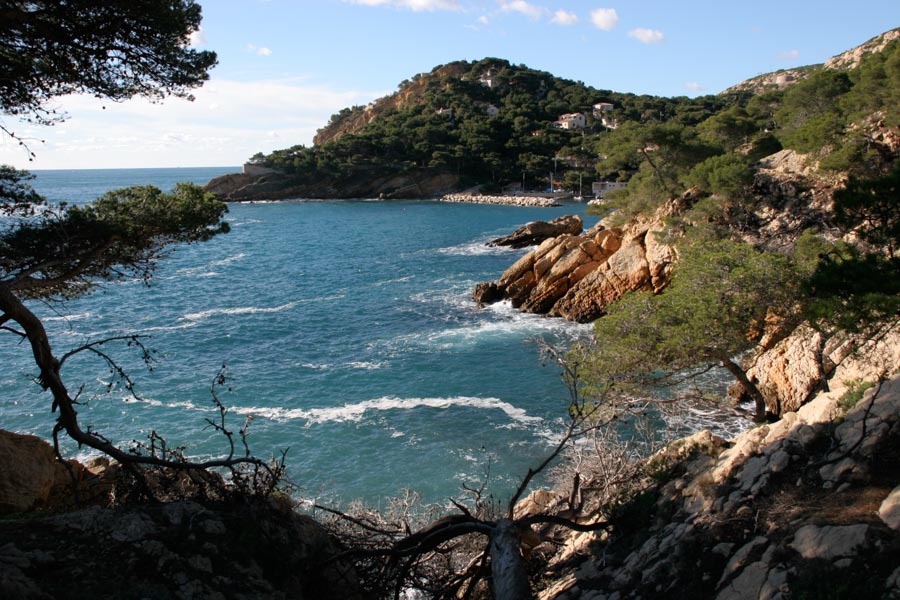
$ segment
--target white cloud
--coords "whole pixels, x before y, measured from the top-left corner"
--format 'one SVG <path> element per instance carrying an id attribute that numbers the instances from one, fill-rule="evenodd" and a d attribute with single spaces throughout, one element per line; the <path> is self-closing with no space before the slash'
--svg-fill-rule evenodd
<path id="1" fill-rule="evenodd" d="M 578 16 L 574 13 L 563 10 L 557 10 L 552 18 L 552 22 L 564 26 L 571 26 L 577 24 L 579 20 Z"/>
<path id="2" fill-rule="evenodd" d="M 369 6 L 385 6 L 397 8 L 405 8 L 417 12 L 425 11 L 448 10 L 454 11 L 461 10 L 461 4 L 456 0 L 343 0 L 346 2 Z"/>
<path id="3" fill-rule="evenodd" d="M 254 53 L 260 56 L 269 56 L 272 54 L 272 50 L 266 47 L 258 47 L 252 44 L 247 44 L 246 48 L 248 52 Z"/>
<path id="4" fill-rule="evenodd" d="M 77 168 L 105 168 L 239 165 L 258 151 L 267 152 L 295 144 L 310 144 L 317 130 L 326 123 L 331 115 L 348 106 L 365 104 L 388 91 L 337 90 L 298 79 L 246 82 L 213 79 L 195 92 L 195 102 L 171 98 L 162 103 L 153 104 L 143 98 L 117 103 L 85 96 L 68 96 L 59 99 L 59 105 L 70 115 L 64 128 L 31 126 L 21 132 L 26 138 L 47 141 L 29 144 L 38 157 L 30 164 L 19 146 L 0 140 L 0 163 L 33 169 Z"/>
<path id="5" fill-rule="evenodd" d="M 478 18 L 478 22 L 483 25 L 487 25 L 490 23 L 490 19 L 487 15 L 483 15 Z"/>
<path id="6" fill-rule="evenodd" d="M 198 29 L 190 34 L 189 39 L 189 45 L 192 47 L 201 47 L 206 45 L 207 41 L 204 32 L 202 28 L 198 28 Z"/>
<path id="7" fill-rule="evenodd" d="M 662 31 L 643 28 L 637 28 L 629 31 L 627 35 L 645 44 L 656 44 L 661 43 L 664 39 L 664 35 Z"/>
<path id="8" fill-rule="evenodd" d="M 614 8 L 599 8 L 591 11 L 591 19 L 594 25 L 598 28 L 605 31 L 610 31 L 617 26 L 619 19 L 617 12 Z"/>
<path id="9" fill-rule="evenodd" d="M 800 53 L 798 49 L 794 49 L 787 51 L 778 53 L 777 58 L 780 60 L 795 60 L 800 57 Z"/>
<path id="10" fill-rule="evenodd" d="M 531 4 L 524 0 L 500 0 L 501 8 L 504 12 L 518 12 L 527 16 L 533 19 L 538 19 L 545 15 L 549 12 L 548 9 Z"/>
<path id="11" fill-rule="evenodd" d="M 694 92 L 699 92 L 705 89 L 702 85 L 696 82 L 688 82 L 683 85 L 687 89 Z"/>

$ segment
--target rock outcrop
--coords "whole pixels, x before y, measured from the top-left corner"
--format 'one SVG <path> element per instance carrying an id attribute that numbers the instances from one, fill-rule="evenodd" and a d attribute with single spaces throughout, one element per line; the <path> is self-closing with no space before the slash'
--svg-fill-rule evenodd
<path id="1" fill-rule="evenodd" d="M 291 598 L 349 599 L 361 597 L 352 569 L 340 561 L 328 561 L 338 549 L 321 526 L 309 517 L 277 510 L 268 505 L 206 506 L 183 500 L 168 504 L 129 506 L 113 509 L 96 508 L 19 520 L 0 521 L 0 598 L 22 600 L 156 598 L 160 599 Z"/>
<path id="2" fill-rule="evenodd" d="M 875 381 L 900 369 L 900 323 L 893 322 L 867 336 L 843 334 L 831 336 L 806 324 L 801 325 L 787 337 L 761 352 L 754 361 L 747 374 L 765 396 L 769 413 L 780 415 L 796 411 L 826 386 L 833 392 L 845 391 L 849 385 Z M 734 385 L 728 392 L 741 399 L 741 388 Z"/>
<path id="3" fill-rule="evenodd" d="M 0 517 L 0 552 L 0 598 L 22 600 L 97 598 L 307 598 L 338 599 L 362 597 L 352 567 L 338 559 L 328 559 L 338 553 L 337 545 L 314 519 L 291 511 L 289 503 L 250 497 L 201 504 L 191 501 L 109 506 L 117 468 L 101 457 L 84 466 L 75 461 L 59 462 L 49 444 L 37 437 L 0 431 Z"/>
<path id="4" fill-rule="evenodd" d="M 110 468 L 109 461 L 102 458 L 95 459 L 85 466 L 74 460 L 59 462 L 51 445 L 36 436 L 12 433 L 0 429 L 0 515 L 61 508 L 72 504 L 76 495 L 82 501 L 104 498 L 110 490 L 115 469 Z"/>
<path id="5" fill-rule="evenodd" d="M 610 516 L 613 526 L 608 534 L 572 534 L 543 577 L 551 582 L 540 595 L 541 600 L 682 597 L 748 600 L 830 595 L 875 598 L 900 598 L 900 517 L 897 461 L 900 448 L 900 376 L 895 375 L 869 391 L 851 406 L 843 394 L 826 393 L 775 423 L 751 429 L 728 443 L 703 431 L 650 460 L 657 483 Z"/>
<path id="6" fill-rule="evenodd" d="M 550 221 L 533 221 L 516 230 L 513 234 L 492 240 L 487 245 L 491 247 L 504 246 L 518 249 L 539 244 L 549 238 L 557 237 L 561 235 L 571 235 L 576 236 L 581 234 L 583 230 L 583 220 L 577 215 L 566 215 Z"/>
<path id="7" fill-rule="evenodd" d="M 480 284 L 473 295 L 476 302 L 483 303 L 506 299 L 522 311 L 563 317 L 578 322 L 589 322 L 601 316 L 608 305 L 628 292 L 639 290 L 657 291 L 666 285 L 671 266 L 676 257 L 674 248 L 658 241 L 656 234 L 664 229 L 661 221 L 637 219 L 622 228 L 605 228 L 601 224 L 580 235 L 565 234 L 546 240 L 507 269 L 496 283 Z"/>
<path id="8" fill-rule="evenodd" d="M 392 174 L 361 168 L 355 174 L 339 179 L 322 179 L 311 182 L 299 177 L 275 173 L 261 175 L 231 174 L 215 178 L 206 184 L 205 189 L 215 194 L 219 199 L 229 202 L 302 199 L 343 199 L 366 198 L 401 199 L 434 198 L 453 191 L 459 187 L 459 178 L 454 175 L 421 169 Z"/>

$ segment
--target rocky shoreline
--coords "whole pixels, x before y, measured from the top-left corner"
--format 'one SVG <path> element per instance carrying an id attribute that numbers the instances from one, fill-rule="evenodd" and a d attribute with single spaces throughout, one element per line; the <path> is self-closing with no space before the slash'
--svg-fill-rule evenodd
<path id="1" fill-rule="evenodd" d="M 508 268 L 497 282 L 479 283 L 473 293 L 473 300 L 480 305 L 508 299 L 520 311 L 562 317 L 572 321 L 587 323 L 603 316 L 606 306 L 630 291 L 645 290 L 660 291 L 666 284 L 677 255 L 673 247 L 659 242 L 654 235 L 665 227 L 661 216 L 653 219 L 636 219 L 623 227 L 607 228 L 600 224 L 584 232 L 571 232 L 546 239 Z"/>
<path id="2" fill-rule="evenodd" d="M 556 200 L 542 197 L 530 196 L 502 196 L 464 193 L 458 193 L 456 194 L 448 194 L 441 197 L 439 201 L 453 203 L 472 203 L 502 205 L 529 207 L 554 207 L 561 206 Z"/>

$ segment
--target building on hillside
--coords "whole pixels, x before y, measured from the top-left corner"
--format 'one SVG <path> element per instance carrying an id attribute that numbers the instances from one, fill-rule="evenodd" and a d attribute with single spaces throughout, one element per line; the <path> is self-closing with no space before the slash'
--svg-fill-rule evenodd
<path id="1" fill-rule="evenodd" d="M 498 115 L 499 111 L 498 107 L 497 107 L 492 104 L 488 104 L 486 108 L 485 109 L 486 114 L 491 117 L 494 117 Z"/>
<path id="2" fill-rule="evenodd" d="M 609 181 L 592 182 L 592 192 L 595 198 L 600 199 L 604 198 L 604 193 L 611 191 L 622 189 L 627 186 L 627 182 L 617 181 L 613 182 Z"/>
<path id="3" fill-rule="evenodd" d="M 452 118 L 453 116 L 453 109 L 451 108 L 440 108 L 435 111 L 435 114 L 442 116 L 447 116 L 445 117 Z"/>
<path id="4" fill-rule="evenodd" d="M 608 102 L 600 102 L 593 105 L 593 116 L 596 118 L 602 118 L 605 112 L 613 111 L 614 105 Z"/>
<path id="5" fill-rule="evenodd" d="M 496 80 L 493 75 L 489 73 L 485 73 L 480 77 L 479 81 L 483 87 L 487 87 L 492 89 L 496 84 Z"/>
<path id="6" fill-rule="evenodd" d="M 609 129 L 616 129 L 618 125 L 617 119 L 607 114 L 603 114 L 600 119 L 603 126 Z"/>
<path id="7" fill-rule="evenodd" d="M 584 129 L 586 125 L 586 116 L 582 113 L 568 113 L 560 116 L 558 120 L 554 122 L 554 126 L 563 129 L 569 130 L 580 129 Z"/>

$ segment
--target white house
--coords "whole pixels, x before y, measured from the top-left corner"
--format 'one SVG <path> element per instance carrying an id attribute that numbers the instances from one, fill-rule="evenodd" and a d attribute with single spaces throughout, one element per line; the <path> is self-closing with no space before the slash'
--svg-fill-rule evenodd
<path id="1" fill-rule="evenodd" d="M 450 118 L 454 117 L 453 116 L 453 109 L 451 108 L 441 108 L 437 110 L 436 109 L 435 114 L 442 116 L 446 116 Z"/>
<path id="2" fill-rule="evenodd" d="M 486 108 L 485 109 L 486 114 L 491 117 L 497 116 L 499 114 L 499 110 L 498 107 L 497 107 L 492 104 L 488 104 Z"/>
<path id="3" fill-rule="evenodd" d="M 611 191 L 622 189 L 627 186 L 627 182 L 615 181 L 617 182 L 608 181 L 592 182 L 592 192 L 595 198 L 603 199 L 605 193 Z"/>
<path id="4" fill-rule="evenodd" d="M 614 110 L 614 104 L 607 102 L 600 102 L 593 105 L 593 116 L 596 118 L 600 118 L 604 112 L 608 112 Z"/>
<path id="5" fill-rule="evenodd" d="M 586 125 L 586 116 L 582 113 L 569 113 L 560 116 L 558 121 L 554 122 L 555 126 L 560 128 L 569 130 L 578 129 L 584 129 Z"/>

